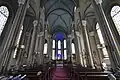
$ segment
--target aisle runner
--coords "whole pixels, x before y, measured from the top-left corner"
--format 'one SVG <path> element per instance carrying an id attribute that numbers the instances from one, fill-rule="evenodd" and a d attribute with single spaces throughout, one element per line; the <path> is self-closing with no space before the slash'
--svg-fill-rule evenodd
<path id="1" fill-rule="evenodd" d="M 65 68 L 59 67 L 58 67 L 54 69 L 52 73 L 53 78 L 51 79 L 54 80 L 69 80 L 68 75 L 68 73 Z"/>

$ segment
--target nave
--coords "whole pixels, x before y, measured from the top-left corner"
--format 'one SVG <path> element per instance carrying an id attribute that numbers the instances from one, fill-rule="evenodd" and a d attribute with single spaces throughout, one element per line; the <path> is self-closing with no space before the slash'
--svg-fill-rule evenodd
<path id="1" fill-rule="evenodd" d="M 0 0 L 0 80 L 120 80 L 120 0 Z"/>
<path id="2" fill-rule="evenodd" d="M 94 69 L 82 67 L 81 65 L 71 66 L 73 65 L 69 62 L 70 63 L 67 63 L 63 61 L 57 61 L 57 65 L 55 61 L 53 64 L 49 64 L 49 65 L 48 67 L 48 62 L 46 65 L 42 66 L 43 65 L 39 66 L 35 66 L 28 69 L 25 68 L 25 67 L 17 72 L 12 73 L 8 72 L 7 74 L 9 74 L 5 77 L 6 76 L 1 76 L 0 79 L 3 80 L 108 80 L 112 79 L 110 78 L 112 75 L 112 73 L 110 72 L 105 72 Z M 54 67 L 53 65 L 54 63 Z"/>

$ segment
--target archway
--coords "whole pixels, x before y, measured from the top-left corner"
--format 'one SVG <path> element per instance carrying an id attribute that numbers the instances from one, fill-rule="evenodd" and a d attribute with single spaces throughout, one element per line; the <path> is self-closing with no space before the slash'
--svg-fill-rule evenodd
<path id="1" fill-rule="evenodd" d="M 120 36 L 120 6 L 116 5 L 117 6 L 113 6 L 111 10 L 111 13 L 110 13 L 113 21 Z"/>
<path id="2" fill-rule="evenodd" d="M 9 16 L 9 11 L 7 7 L 5 6 L 0 6 L 0 37 L 2 33 L 4 28 Z"/>

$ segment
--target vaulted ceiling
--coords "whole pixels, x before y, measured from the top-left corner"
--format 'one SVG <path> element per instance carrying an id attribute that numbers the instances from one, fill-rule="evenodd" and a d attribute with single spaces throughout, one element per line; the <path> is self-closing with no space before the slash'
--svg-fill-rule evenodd
<path id="1" fill-rule="evenodd" d="M 29 7 L 27 11 L 27 16 L 28 14 L 31 18 L 38 19 L 39 19 L 40 16 L 39 15 L 44 12 L 45 12 L 45 19 L 47 23 L 48 21 L 48 32 L 53 35 L 55 35 L 59 33 L 62 33 L 63 35 L 70 34 L 72 29 L 72 21 L 74 21 L 74 9 L 76 5 L 78 10 L 79 7 L 80 14 L 82 19 L 84 20 L 86 19 L 89 23 L 89 28 L 92 32 L 93 24 L 94 21 L 95 23 L 95 16 L 93 7 L 91 3 L 91 0 L 30 0 L 30 2 Z M 6 0 L 0 0 L 0 2 L 2 1 L 7 3 L 10 4 L 13 9 L 15 8 L 14 12 L 17 11 L 17 1 L 13 0 L 12 1 Z M 103 8 L 109 7 L 107 6 L 109 5 L 111 1 L 120 1 L 118 0 L 103 0 Z M 43 8 L 44 6 L 44 10 L 41 12 L 41 8 Z"/>
<path id="2" fill-rule="evenodd" d="M 74 16 L 74 12 L 75 4 L 76 4 L 75 0 L 46 0 L 44 3 L 46 21 L 48 21 L 49 26 L 48 29 L 51 34 L 55 34 L 59 33 L 70 34 L 72 29 L 71 30 L 72 26 L 71 23 L 72 23 Z"/>
<path id="3" fill-rule="evenodd" d="M 81 14 L 81 17 L 84 21 L 84 19 L 88 19 L 87 20 L 89 23 L 89 29 L 92 30 L 93 30 L 93 24 L 94 26 L 93 22 L 95 22 L 95 18 L 96 20 L 95 16 L 91 1 L 92 0 L 30 0 L 30 7 L 28 11 L 29 15 L 34 16 L 36 16 L 37 19 L 39 17 L 40 7 L 43 8 L 44 6 L 45 12 L 44 10 L 45 14 L 45 19 L 47 23 L 48 21 L 48 32 L 53 35 L 55 35 L 59 33 L 63 33 L 64 35 L 69 34 L 71 33 L 72 27 L 72 21 L 74 21 L 74 9 L 76 5 L 78 9 L 78 6 Z M 104 1 L 112 1 L 110 0 L 102 0 L 105 2 L 103 3 L 107 3 Z"/>

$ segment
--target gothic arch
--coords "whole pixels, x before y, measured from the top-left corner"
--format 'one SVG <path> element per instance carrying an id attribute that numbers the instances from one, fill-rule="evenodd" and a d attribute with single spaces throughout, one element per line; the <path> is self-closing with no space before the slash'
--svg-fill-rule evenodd
<path id="1" fill-rule="evenodd" d="M 9 34 L 10 27 L 9 27 L 12 23 L 14 17 L 14 13 L 12 7 L 9 3 L 2 1 L 0 1 L 0 7 L 3 6 L 4 6 L 8 9 L 9 13 L 9 15 L 6 22 L 4 26 L 4 28 L 1 34 L 0 39 L 0 43 L 1 41 L 0 46 L 2 44 L 3 40 L 5 37 L 5 35 L 6 37 L 8 33 Z"/>
<path id="2" fill-rule="evenodd" d="M 2 5 L 0 7 L 0 15 L 1 13 L 0 20 L 1 24 L 0 25 L 0 35 L 1 35 L 3 31 L 7 21 L 9 16 L 9 11 L 7 7 Z"/>
<path id="3" fill-rule="evenodd" d="M 114 6 L 119 6 L 120 8 L 120 1 L 116 0 L 116 1 L 111 2 L 105 10 L 105 12 L 108 22 L 110 25 L 112 31 L 113 31 L 116 38 L 116 39 L 119 43 L 120 45 L 120 39 L 119 41 L 120 37 L 119 34 L 117 30 L 114 22 L 111 15 L 111 11 Z"/>
<path id="4" fill-rule="evenodd" d="M 60 8 L 56 8 L 58 9 L 55 9 L 51 11 L 48 13 L 47 12 L 46 19 L 47 19 L 49 15 L 53 12 L 57 10 L 62 10 L 68 13 L 69 13 L 69 14 L 72 18 L 73 20 L 73 15 L 68 11 L 66 9 Z"/>
<path id="5" fill-rule="evenodd" d="M 119 33 L 120 36 L 120 29 L 119 22 L 120 18 L 119 20 L 118 18 L 120 14 L 120 7 L 119 5 L 114 5 L 116 6 L 113 6 L 110 13 L 111 15 L 112 20 L 114 23 L 118 33 Z M 114 11 L 117 7 L 117 12 L 115 11 Z M 115 17 L 118 16 L 117 18 Z M 118 10 L 119 10 L 119 11 L 118 11 Z"/>

